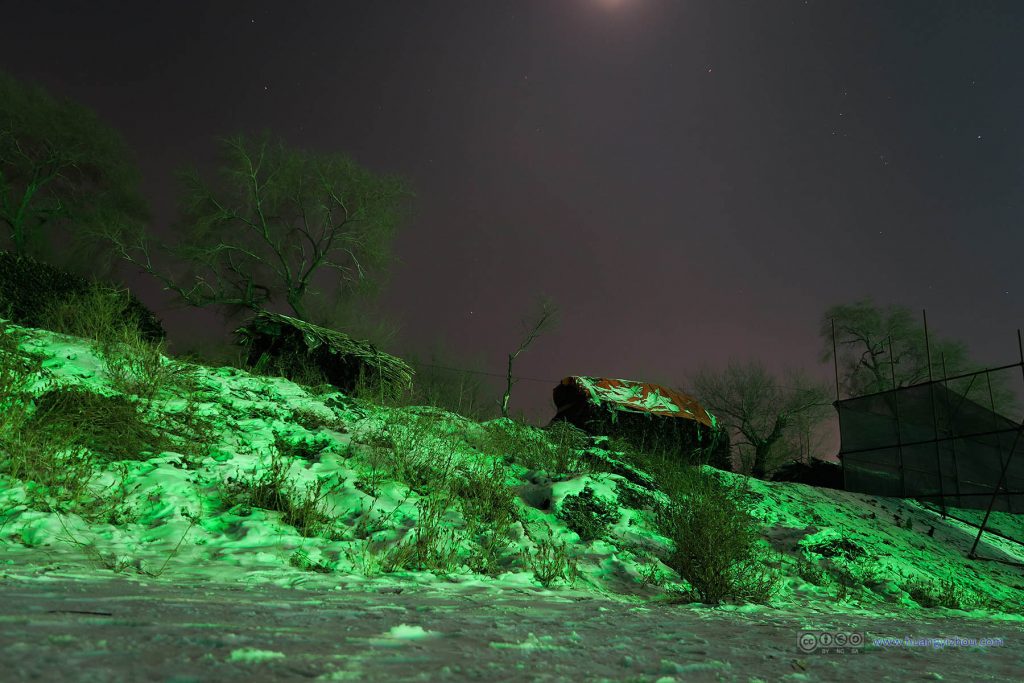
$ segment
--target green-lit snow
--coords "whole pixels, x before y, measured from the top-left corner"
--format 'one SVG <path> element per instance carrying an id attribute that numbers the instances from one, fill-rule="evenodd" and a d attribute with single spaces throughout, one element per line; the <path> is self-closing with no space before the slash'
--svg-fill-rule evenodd
<path id="1" fill-rule="evenodd" d="M 639 549 L 668 550 L 671 543 L 655 531 L 651 512 L 620 506 L 619 518 L 605 538 L 584 544 L 554 513 L 564 498 L 589 486 L 598 498 L 616 502 L 620 475 L 599 472 L 554 480 L 550 508 L 537 509 L 517 500 L 519 518 L 533 524 L 529 536 L 515 523 L 503 571 L 491 575 L 473 574 L 466 564 L 444 577 L 421 571 L 380 572 L 372 556 L 414 536 L 424 497 L 399 481 L 380 481 L 375 497 L 366 492 L 366 455 L 385 434 L 393 447 L 418 447 L 425 453 L 451 454 L 456 465 L 499 466 L 509 485 L 523 485 L 527 468 L 476 448 L 485 426 L 434 408 L 384 408 L 337 393 L 318 394 L 284 379 L 255 376 L 236 368 L 194 366 L 201 386 L 197 411 L 215 425 L 213 449 L 194 461 L 169 450 L 141 460 L 98 465 L 90 488 L 96 495 L 124 481 L 126 506 L 136 517 L 120 523 L 89 523 L 75 513 L 28 507 L 26 483 L 0 475 L 0 575 L 31 572 L 44 581 L 47 568 L 96 570 L 96 557 L 106 557 L 122 571 L 160 575 L 179 582 L 191 578 L 222 582 L 335 585 L 380 584 L 484 585 L 503 590 L 531 589 L 551 596 L 570 589 L 558 580 L 545 592 L 518 551 L 534 548 L 539 526 L 546 525 L 554 541 L 566 541 L 581 570 L 574 588 L 629 600 L 658 599 L 666 590 L 640 582 L 645 565 Z M 970 613 L 981 618 L 1020 619 L 1024 582 L 1022 546 L 986 533 L 979 549 L 982 560 L 966 559 L 977 529 L 912 501 L 750 479 L 749 511 L 763 522 L 764 543 L 772 548 L 784 581 L 771 606 L 723 604 L 716 609 L 750 611 L 776 609 L 860 613 L 921 612 L 908 588 L 915 582 L 937 586 L 946 581 L 988 602 Z M 287 476 L 300 492 L 321 478 L 339 485 L 320 504 L 333 521 L 330 534 L 304 536 L 282 519 L 282 513 L 257 507 L 221 509 L 218 482 L 266 471 L 275 455 L 287 466 Z M 111 396 L 103 362 L 84 340 L 30 328 L 20 349 L 45 356 L 44 369 L 66 384 Z M 185 396 L 162 395 L 149 404 L 151 421 L 185 409 Z M 1004 535 L 1024 539 L 1024 517 L 994 512 L 990 523 Z M 466 525 L 461 513 L 453 508 L 441 518 L 464 557 L 473 551 L 457 532 Z M 432 637 L 417 625 L 403 625 L 379 637 L 393 640 Z M 325 446 L 314 457 L 278 453 L 284 443 Z M 811 582 L 804 578 L 808 560 L 821 571 L 848 579 Z M 237 650 L 231 657 L 250 660 L 281 655 L 271 652 Z M 377 520 L 378 531 L 353 535 L 354 524 Z M 666 587 L 683 585 L 667 566 L 659 566 Z M 518 647 L 545 648 L 547 643 L 531 636 Z M 978 522 L 979 511 L 956 510 L 957 517 Z M 408 434 L 419 427 L 430 429 L 413 440 Z M 933 607 L 930 614 L 966 614 Z M 310 419 L 325 423 L 309 430 Z"/>

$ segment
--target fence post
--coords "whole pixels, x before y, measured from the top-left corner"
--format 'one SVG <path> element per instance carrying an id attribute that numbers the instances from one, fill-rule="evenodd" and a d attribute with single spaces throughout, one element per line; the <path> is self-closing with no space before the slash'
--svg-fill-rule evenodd
<path id="1" fill-rule="evenodd" d="M 897 431 L 898 463 L 901 487 L 901 497 L 906 498 L 907 496 L 902 446 L 902 429 L 898 401 L 898 392 L 896 386 L 893 356 L 891 338 L 891 334 L 888 339 L 890 358 L 891 377 L 893 386 L 892 392 L 893 402 L 893 407 L 896 420 Z"/>
<path id="2" fill-rule="evenodd" d="M 932 368 L 926 311 L 922 309 L 926 347 L 926 360 L 928 367 L 928 373 L 930 400 L 933 419 L 933 430 L 934 446 L 936 462 L 936 469 L 942 513 L 945 517 L 946 510 L 941 457 L 938 439 L 939 433 L 935 403 L 934 386 Z"/>
<path id="3" fill-rule="evenodd" d="M 1003 486 L 1005 479 L 1006 472 L 1015 452 L 1016 447 L 1021 435 L 1022 430 L 1024 430 L 1024 420 L 1018 427 L 1014 441 L 1006 461 L 1003 465 L 999 480 L 994 490 L 984 517 L 979 528 L 978 534 L 967 556 L 973 560 L 976 556 L 975 552 L 981 537 L 999 491 Z M 1017 330 L 1020 364 L 1023 377 L 1024 375 L 1024 344 L 1022 344 L 1020 328 Z"/>

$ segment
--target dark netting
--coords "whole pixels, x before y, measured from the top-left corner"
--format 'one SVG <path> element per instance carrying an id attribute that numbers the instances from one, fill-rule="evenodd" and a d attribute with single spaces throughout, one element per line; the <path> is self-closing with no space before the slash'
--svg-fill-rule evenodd
<path id="1" fill-rule="evenodd" d="M 1008 463 L 1002 492 L 994 500 L 993 509 L 1024 514 L 1024 439 L 1016 444 L 1017 457 L 1011 457 L 1020 422 L 1005 415 L 1018 416 L 1018 399 L 1012 388 L 1021 382 L 1020 365 L 980 373 L 944 382 L 926 383 L 836 402 L 840 424 L 845 489 L 884 496 L 920 498 L 948 506 L 987 509 L 1004 465 Z"/>

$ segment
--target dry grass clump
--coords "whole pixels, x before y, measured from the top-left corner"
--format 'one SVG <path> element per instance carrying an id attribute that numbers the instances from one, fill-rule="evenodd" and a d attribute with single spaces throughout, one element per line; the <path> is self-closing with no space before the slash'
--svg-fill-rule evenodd
<path id="1" fill-rule="evenodd" d="M 41 358 L 25 354 L 18 349 L 22 335 L 5 321 L 0 321 L 0 472 L 13 479 L 25 482 L 30 506 L 48 505 L 71 506 L 85 495 L 94 470 L 94 456 L 73 424 L 47 424 L 47 418 L 52 414 L 53 406 L 42 400 L 33 397 L 32 390 L 38 380 L 53 384 L 49 374 L 43 370 Z M 42 396 L 51 397 L 63 391 L 56 387 Z M 82 415 L 82 421 L 88 420 L 88 415 Z"/>
<path id="2" fill-rule="evenodd" d="M 404 570 L 416 570 L 429 571 L 442 574 L 450 574 L 461 564 L 458 560 L 459 550 L 458 544 L 459 536 L 456 530 L 443 524 L 443 519 L 448 513 L 454 502 L 454 497 L 449 491 L 423 497 L 418 503 L 418 513 L 415 527 L 411 530 L 403 541 L 389 549 L 382 562 L 382 570 L 389 573 Z"/>
<path id="3" fill-rule="evenodd" d="M 140 320 L 132 307 L 128 290 L 109 286 L 98 285 L 82 293 L 76 293 L 62 299 L 48 302 L 40 311 L 41 326 L 52 331 L 88 339 L 104 362 L 107 378 L 113 388 L 121 393 L 149 400 L 155 398 L 161 391 L 179 385 L 184 367 L 165 358 L 164 342 L 153 343 L 146 338 L 140 330 Z"/>
<path id="4" fill-rule="evenodd" d="M 372 472 L 371 478 L 379 483 L 379 478 L 387 478 L 404 483 L 418 493 L 424 494 L 449 487 L 457 460 L 458 436 L 451 432 L 446 432 L 439 415 L 428 413 L 414 413 L 393 408 L 388 414 L 387 421 L 371 433 L 359 438 L 366 443 L 369 451 L 364 457 Z"/>
<path id="5" fill-rule="evenodd" d="M 934 608 L 938 607 L 950 609 L 965 610 L 980 607 L 991 607 L 994 602 L 976 591 L 959 586 L 953 580 L 911 580 L 900 587 L 917 603 L 923 608 Z"/>
<path id="6" fill-rule="evenodd" d="M 474 446 L 482 452 L 490 455 L 504 458 L 507 462 L 521 465 L 531 470 L 541 470 L 551 475 L 573 475 L 587 473 L 593 470 L 583 452 L 589 446 L 589 439 L 585 433 L 567 423 L 559 422 L 545 430 L 536 429 L 516 420 L 501 418 L 483 424 L 483 435 L 474 439 Z"/>
<path id="7" fill-rule="evenodd" d="M 322 510 L 322 503 L 325 497 L 341 487 L 341 482 L 335 482 L 330 486 L 329 479 L 320 478 L 307 485 L 305 493 L 300 493 L 289 479 L 288 473 L 290 466 L 281 455 L 272 453 L 269 466 L 260 465 L 254 468 L 248 477 L 229 477 L 218 483 L 222 510 L 233 510 L 243 516 L 250 514 L 253 507 L 282 513 L 282 522 L 294 527 L 300 535 L 310 537 L 330 532 L 334 520 Z"/>
<path id="8" fill-rule="evenodd" d="M 556 581 L 563 581 L 572 586 L 580 577 L 579 567 L 575 559 L 569 554 L 567 542 L 555 542 L 549 528 L 546 536 L 533 538 L 528 528 L 524 526 L 528 536 L 534 541 L 534 547 L 532 551 L 523 549 L 523 559 L 532 571 L 534 576 L 543 587 L 548 588 Z"/>
<path id="9" fill-rule="evenodd" d="M 48 301 L 40 311 L 40 327 L 55 332 L 82 338 L 101 344 L 114 341 L 123 328 L 134 325 L 137 331 L 138 318 L 131 313 L 129 291 L 106 285 L 96 285 L 85 292 L 73 293 L 61 298 Z"/>
<path id="10" fill-rule="evenodd" d="M 391 551 L 381 562 L 381 571 L 394 571 L 398 568 L 419 568 L 447 572 L 457 562 L 467 564 L 475 572 L 495 574 L 506 564 L 506 554 L 519 515 L 514 486 L 508 484 L 506 468 L 499 462 L 466 452 L 460 455 L 461 439 L 458 432 L 443 422 L 440 414 L 425 411 L 395 409 L 389 412 L 386 423 L 359 438 L 366 446 L 359 455 L 365 468 L 355 486 L 374 498 L 380 495 L 380 487 L 386 479 L 401 482 L 421 496 L 420 514 L 416 522 L 416 540 Z M 457 534 L 452 530 L 442 531 L 438 511 L 439 500 L 461 513 L 463 524 Z M 474 548 L 469 557 L 456 557 L 456 538 Z"/>
<path id="11" fill-rule="evenodd" d="M 64 434 L 77 444 L 86 447 L 100 458 L 107 461 L 128 460 L 144 460 L 164 450 L 169 444 L 165 436 L 147 422 L 145 412 L 138 402 L 119 395 L 105 396 L 77 387 L 57 386 L 35 398 L 35 410 L 26 425 L 26 429 L 39 433 Z"/>

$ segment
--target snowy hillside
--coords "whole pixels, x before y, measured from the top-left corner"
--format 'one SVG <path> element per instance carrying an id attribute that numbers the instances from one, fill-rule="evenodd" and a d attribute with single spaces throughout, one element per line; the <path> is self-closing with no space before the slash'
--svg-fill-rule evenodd
<path id="1" fill-rule="evenodd" d="M 659 529 L 656 511 L 670 500 L 617 454 L 591 444 L 588 456 L 554 434 L 502 420 L 481 424 L 431 407 L 388 407 L 228 367 L 212 368 L 165 358 L 145 371 L 161 375 L 151 382 L 130 364 L 114 367 L 90 344 L 78 338 L 9 325 L 6 334 L 6 415 L 0 457 L 0 575 L 96 569 L 184 581 L 191 578 L 228 583 L 272 583 L 280 586 L 399 583 L 485 585 L 500 589 L 544 588 L 599 593 L 625 600 L 694 600 L 689 584 L 665 562 L 675 546 Z M 965 558 L 977 530 L 915 503 L 718 473 L 725 480 L 745 484 L 744 505 L 760 523 L 766 570 L 778 574 L 777 588 L 766 606 L 750 605 L 743 610 L 820 610 L 883 613 L 918 611 L 1020 620 L 1024 582 L 1024 547 L 987 534 L 978 551 L 987 561 Z M 1009 537 L 1024 538 L 1024 519 L 996 512 L 992 523 Z M 41 372 L 26 375 L 20 400 L 13 356 L 40 361 Z"/>

